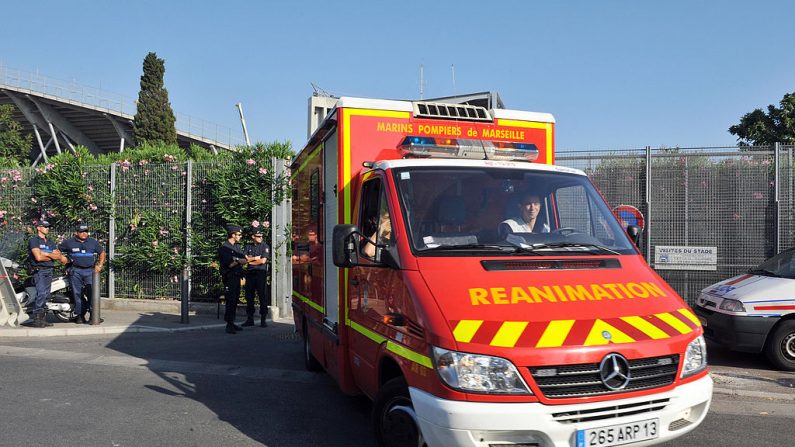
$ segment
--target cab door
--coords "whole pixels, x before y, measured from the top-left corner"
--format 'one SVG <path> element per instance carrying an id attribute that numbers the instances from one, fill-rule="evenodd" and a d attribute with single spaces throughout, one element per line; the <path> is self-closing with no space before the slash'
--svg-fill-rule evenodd
<path id="1" fill-rule="evenodd" d="M 350 342 L 352 357 L 352 366 L 357 384 L 364 392 L 371 395 L 377 388 L 377 360 L 380 343 L 388 337 L 382 317 L 389 312 L 391 289 L 398 274 L 396 270 L 381 266 L 379 262 L 382 251 L 393 243 L 392 230 L 392 215 L 386 193 L 385 180 L 381 174 L 368 176 L 363 182 L 356 223 L 364 237 L 360 241 L 358 248 L 358 260 L 360 265 L 351 269 L 350 289 L 348 306 L 352 329 Z"/>

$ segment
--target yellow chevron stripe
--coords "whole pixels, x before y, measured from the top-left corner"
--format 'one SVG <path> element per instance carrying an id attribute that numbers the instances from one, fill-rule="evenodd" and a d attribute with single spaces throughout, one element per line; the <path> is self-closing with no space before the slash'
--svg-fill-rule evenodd
<path id="1" fill-rule="evenodd" d="M 575 322 L 575 320 L 554 320 L 550 322 L 536 346 L 540 348 L 545 347 L 561 347 L 564 342 Z"/>
<path id="2" fill-rule="evenodd" d="M 683 315 L 698 326 L 702 326 L 699 320 L 689 309 L 685 308 L 682 308 L 678 310 L 678 312 Z"/>
<path id="3" fill-rule="evenodd" d="M 529 322 L 504 322 L 493 338 L 489 345 L 499 347 L 514 347 L 518 339 L 522 334 Z"/>
<path id="4" fill-rule="evenodd" d="M 484 320 L 461 320 L 456 326 L 454 330 L 454 337 L 456 341 L 466 343 L 470 342 L 482 324 Z"/>
<path id="5" fill-rule="evenodd" d="M 671 326 L 682 334 L 686 334 L 691 332 L 691 328 L 684 323 L 680 320 L 669 313 L 660 313 L 654 315 L 659 318 Z"/>
<path id="6" fill-rule="evenodd" d="M 635 341 L 635 340 L 623 332 L 608 323 L 601 320 L 597 319 L 591 329 L 584 343 L 584 346 L 604 345 L 611 343 L 630 343 Z M 604 330 L 610 333 L 610 339 L 606 339 L 603 334 Z"/>
<path id="7" fill-rule="evenodd" d="M 638 316 L 627 316 L 620 319 L 629 324 L 639 330 L 652 339 L 662 339 L 670 337 L 666 333 L 643 318 Z"/>

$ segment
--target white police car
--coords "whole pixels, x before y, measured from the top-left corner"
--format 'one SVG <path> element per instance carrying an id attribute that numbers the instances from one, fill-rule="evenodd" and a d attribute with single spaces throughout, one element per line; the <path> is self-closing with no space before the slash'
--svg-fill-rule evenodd
<path id="1" fill-rule="evenodd" d="M 705 338 L 737 351 L 758 353 L 763 351 L 774 365 L 785 370 L 795 371 L 795 247 L 773 257 L 746 273 L 712 285 L 702 290 L 694 310 L 704 326 Z"/>

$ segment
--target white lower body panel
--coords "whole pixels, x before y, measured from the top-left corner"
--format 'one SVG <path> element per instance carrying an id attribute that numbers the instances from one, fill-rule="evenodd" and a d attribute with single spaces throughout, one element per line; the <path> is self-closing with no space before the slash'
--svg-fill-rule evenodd
<path id="1" fill-rule="evenodd" d="M 699 380 L 680 386 L 668 392 L 644 395 L 640 397 L 583 404 L 565 405 L 546 405 L 539 403 L 491 403 L 456 401 L 442 399 L 415 388 L 409 389 L 422 434 L 429 447 L 477 446 L 483 447 L 495 444 L 524 444 L 548 447 L 577 447 L 577 430 L 626 424 L 655 418 L 659 419 L 659 438 L 624 445 L 634 447 L 647 446 L 669 441 L 692 430 L 702 422 L 711 403 L 713 384 L 711 377 L 707 375 Z M 642 409 L 644 403 L 667 399 L 664 408 L 626 416 L 612 417 L 584 422 L 565 422 L 573 416 L 560 416 L 560 414 L 580 411 L 613 412 L 616 406 L 635 405 Z M 656 403 L 647 406 L 661 406 Z"/>

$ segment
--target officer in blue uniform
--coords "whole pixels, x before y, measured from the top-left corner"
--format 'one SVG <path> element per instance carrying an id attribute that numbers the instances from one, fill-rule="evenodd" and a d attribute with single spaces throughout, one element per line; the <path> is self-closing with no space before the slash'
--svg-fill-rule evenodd
<path id="1" fill-rule="evenodd" d="M 261 227 L 252 227 L 251 231 L 252 243 L 246 246 L 244 251 L 248 264 L 245 275 L 246 279 L 245 288 L 247 319 L 242 325 L 244 327 L 254 325 L 254 318 L 255 308 L 254 299 L 255 293 L 258 295 L 260 303 L 260 327 L 267 327 L 266 319 L 271 299 L 270 294 L 270 288 L 267 283 L 271 254 L 271 250 L 270 245 L 263 241 L 264 235 Z"/>
<path id="2" fill-rule="evenodd" d="M 89 229 L 87 225 L 80 223 L 75 228 L 74 237 L 66 240 L 60 245 L 60 249 L 70 261 L 70 282 L 75 304 L 75 312 L 77 316 L 76 324 L 86 324 L 86 313 L 91 311 L 91 290 L 93 286 L 93 273 L 101 271 L 105 262 L 106 254 L 103 246 L 95 239 L 89 236 Z M 85 291 L 89 299 L 84 302 L 83 295 Z"/>
<path id="3" fill-rule="evenodd" d="M 227 225 L 227 231 L 228 239 L 221 245 L 218 252 L 220 271 L 224 285 L 225 311 L 224 318 L 227 323 L 225 331 L 230 334 L 234 334 L 239 331 L 244 329 L 235 323 L 235 318 L 240 292 L 240 284 L 243 274 L 243 267 L 247 262 L 245 255 L 238 244 L 242 236 L 242 228 L 235 225 Z"/>
<path id="4" fill-rule="evenodd" d="M 46 304 L 51 295 L 51 287 L 54 265 L 54 261 L 67 262 L 54 242 L 47 238 L 51 224 L 45 220 L 39 220 L 36 225 L 36 235 L 29 240 L 29 256 L 32 276 L 36 291 L 36 297 L 34 303 L 32 327 L 41 328 L 53 325 L 46 321 L 47 308 Z"/>

